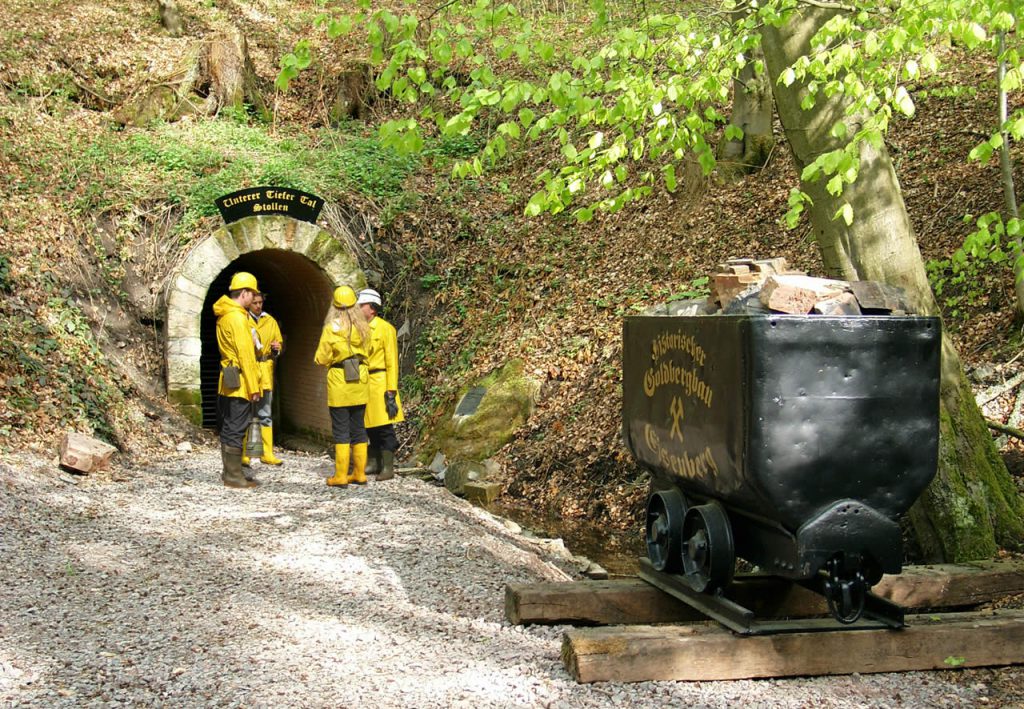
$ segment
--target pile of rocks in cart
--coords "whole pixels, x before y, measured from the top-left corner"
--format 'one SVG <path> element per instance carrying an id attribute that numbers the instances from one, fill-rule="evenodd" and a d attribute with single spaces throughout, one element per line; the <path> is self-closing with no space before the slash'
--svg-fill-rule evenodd
<path id="1" fill-rule="evenodd" d="M 815 314 L 837 316 L 877 315 L 905 315 L 911 313 L 903 289 L 875 281 L 844 281 L 808 276 L 806 272 L 790 269 L 784 257 L 768 259 L 733 258 L 718 266 L 712 278 L 711 293 L 706 299 L 672 301 L 657 306 L 649 313 L 661 315 L 758 314 Z"/>

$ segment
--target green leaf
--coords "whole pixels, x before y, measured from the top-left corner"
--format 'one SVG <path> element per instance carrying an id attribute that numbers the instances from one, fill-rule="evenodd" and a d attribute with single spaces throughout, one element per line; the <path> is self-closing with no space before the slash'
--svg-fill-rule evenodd
<path id="1" fill-rule="evenodd" d="M 581 208 L 574 211 L 574 216 L 579 223 L 584 223 L 588 222 L 592 220 L 594 215 L 593 209 L 589 208 Z"/>
<path id="2" fill-rule="evenodd" d="M 431 54 L 436 62 L 443 67 L 447 67 L 450 62 L 453 54 L 452 49 L 447 42 L 434 44 L 431 48 Z"/>
<path id="3" fill-rule="evenodd" d="M 446 123 L 443 130 L 446 135 L 463 135 L 468 134 L 472 118 L 470 114 L 464 113 L 453 115 Z"/>
<path id="4" fill-rule="evenodd" d="M 298 71 L 293 66 L 289 66 L 281 69 L 281 70 L 275 80 L 275 88 L 283 92 L 287 91 L 289 86 L 290 80 L 294 78 L 298 75 Z"/>
<path id="5" fill-rule="evenodd" d="M 863 42 L 864 50 L 867 55 L 871 56 L 877 53 L 880 47 L 880 41 L 878 35 L 875 31 L 869 31 L 865 36 Z"/>
<path id="6" fill-rule="evenodd" d="M 970 160 L 977 160 L 984 164 L 988 162 L 992 156 L 993 152 L 993 146 L 987 141 L 981 143 L 971 150 L 968 156 Z"/>
<path id="7" fill-rule="evenodd" d="M 542 190 L 534 194 L 529 201 L 525 209 L 525 214 L 528 216 L 537 216 L 544 211 L 547 206 L 548 201 L 546 192 Z"/>
<path id="8" fill-rule="evenodd" d="M 519 124 L 510 121 L 503 123 L 498 126 L 498 132 L 509 136 L 514 139 L 520 138 L 521 132 Z"/>
<path id="9" fill-rule="evenodd" d="M 479 89 L 474 92 L 474 99 L 484 106 L 492 106 L 498 104 L 501 99 L 501 95 L 499 91 L 490 89 Z"/>
<path id="10" fill-rule="evenodd" d="M 710 150 L 705 150 L 698 154 L 698 162 L 700 165 L 705 176 L 710 174 L 714 169 L 716 162 L 714 155 L 712 154 Z"/>
<path id="11" fill-rule="evenodd" d="M 842 207 L 838 210 L 833 217 L 833 219 L 837 219 L 841 217 L 847 226 L 851 225 L 853 220 L 854 214 L 852 206 L 848 203 L 844 203 Z"/>
<path id="12" fill-rule="evenodd" d="M 1007 72 L 1002 81 L 1001 86 L 1004 91 L 1008 93 L 1017 90 L 1021 85 L 1021 74 L 1019 68 L 1014 67 Z"/>
<path id="13" fill-rule="evenodd" d="M 669 192 L 673 192 L 676 190 L 677 184 L 675 169 L 674 164 L 669 164 L 663 166 L 662 170 L 666 188 Z"/>
<path id="14" fill-rule="evenodd" d="M 893 101 L 900 112 L 909 117 L 913 116 L 915 111 L 915 106 L 905 87 L 899 86 L 896 90 Z"/>
<path id="15" fill-rule="evenodd" d="M 421 66 L 417 66 L 409 69 L 407 73 L 410 79 L 417 85 L 422 84 L 426 81 L 426 72 L 425 68 Z"/>
<path id="16" fill-rule="evenodd" d="M 787 87 L 791 86 L 796 80 L 796 75 L 794 70 L 792 67 L 788 67 L 782 74 L 780 77 L 780 80 L 783 85 Z"/>
<path id="17" fill-rule="evenodd" d="M 744 134 L 743 130 L 739 127 L 732 124 L 726 124 L 724 131 L 724 136 L 727 141 L 737 141 L 742 139 Z"/>
<path id="18" fill-rule="evenodd" d="M 520 121 L 525 128 L 529 128 L 533 122 L 535 117 L 535 112 L 528 108 L 521 108 L 518 115 Z"/>
<path id="19" fill-rule="evenodd" d="M 817 180 L 821 171 L 821 156 L 806 166 L 801 173 L 800 179 L 804 182 L 813 182 Z"/>
<path id="20" fill-rule="evenodd" d="M 352 31 L 353 25 L 353 17 L 346 15 L 335 19 L 331 19 L 328 25 L 328 38 L 335 39 Z"/>

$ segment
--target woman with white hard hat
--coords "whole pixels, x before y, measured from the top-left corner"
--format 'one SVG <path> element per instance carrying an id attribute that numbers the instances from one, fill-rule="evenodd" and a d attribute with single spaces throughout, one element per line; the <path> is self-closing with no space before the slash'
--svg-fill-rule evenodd
<path id="1" fill-rule="evenodd" d="M 370 332 L 370 343 L 368 349 L 368 360 L 369 388 L 365 419 L 369 442 L 371 471 L 378 471 L 376 481 L 385 481 L 394 477 L 394 458 L 398 445 L 394 424 L 405 420 L 398 392 L 398 357 L 397 334 L 395 328 L 380 316 L 382 301 L 379 293 L 373 289 L 363 289 L 358 295 L 357 302 L 369 324 Z"/>

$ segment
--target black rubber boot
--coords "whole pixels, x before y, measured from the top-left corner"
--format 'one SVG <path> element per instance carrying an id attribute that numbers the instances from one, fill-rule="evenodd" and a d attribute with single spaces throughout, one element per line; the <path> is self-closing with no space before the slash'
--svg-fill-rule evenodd
<path id="1" fill-rule="evenodd" d="M 222 482 L 227 487 L 236 488 L 240 489 L 257 487 L 260 483 L 254 479 L 248 479 L 243 473 L 241 460 L 242 456 L 242 452 L 241 448 L 236 448 L 221 444 L 223 470 L 222 475 Z"/>
<path id="2" fill-rule="evenodd" d="M 381 469 L 381 453 L 380 449 L 373 447 L 368 447 L 368 453 L 365 474 L 377 474 Z"/>
<path id="3" fill-rule="evenodd" d="M 377 482 L 389 480 L 395 477 L 394 468 L 394 451 L 383 450 L 379 452 L 381 457 L 380 471 L 376 478 Z"/>

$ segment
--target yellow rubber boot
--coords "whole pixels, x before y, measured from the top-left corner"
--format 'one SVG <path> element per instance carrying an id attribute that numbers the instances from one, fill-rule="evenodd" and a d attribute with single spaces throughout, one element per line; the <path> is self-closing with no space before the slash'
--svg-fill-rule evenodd
<path id="1" fill-rule="evenodd" d="M 349 480 L 348 471 L 350 459 L 350 444 L 335 444 L 335 472 L 333 477 L 327 479 L 327 486 L 345 486 L 349 484 Z"/>
<path id="2" fill-rule="evenodd" d="M 368 444 L 365 442 L 352 445 L 353 473 L 352 480 L 355 484 L 364 485 L 368 482 L 365 471 L 367 459 L 367 452 Z"/>
<path id="3" fill-rule="evenodd" d="M 241 465 L 244 467 L 250 467 L 250 459 L 246 453 L 246 445 L 247 441 L 245 436 L 243 436 L 242 446 Z"/>
<path id="4" fill-rule="evenodd" d="M 273 465 L 280 465 L 284 462 L 273 454 L 273 440 L 272 427 L 265 426 L 261 426 L 261 435 L 263 446 L 263 454 L 260 459 L 264 464 Z"/>

